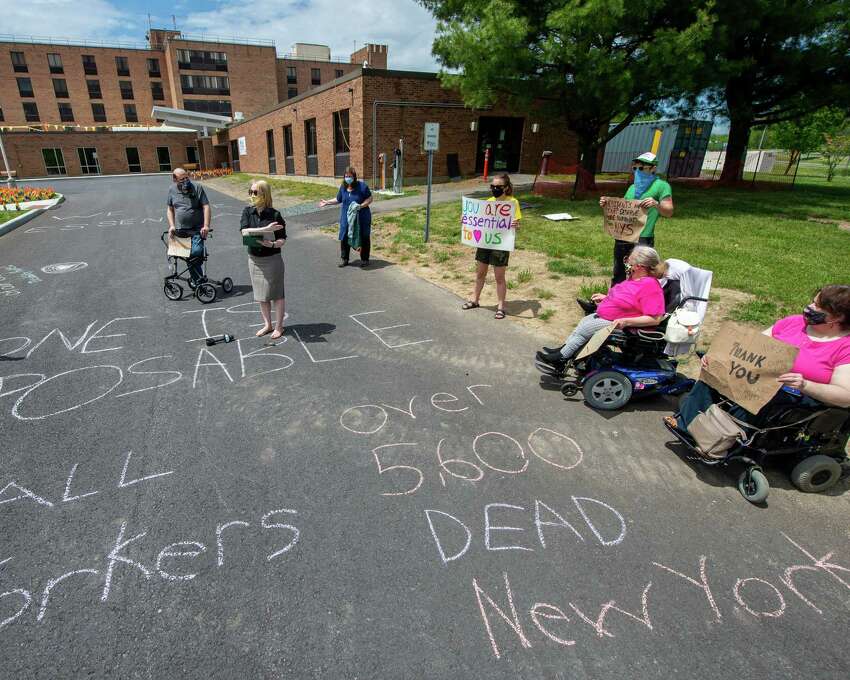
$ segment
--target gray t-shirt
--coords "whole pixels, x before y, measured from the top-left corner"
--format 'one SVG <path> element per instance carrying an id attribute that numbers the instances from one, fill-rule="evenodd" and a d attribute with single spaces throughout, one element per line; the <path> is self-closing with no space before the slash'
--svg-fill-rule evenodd
<path id="1" fill-rule="evenodd" d="M 199 233 L 203 223 L 203 206 L 210 204 L 203 188 L 193 184 L 189 184 L 189 192 L 181 193 L 173 183 L 169 189 L 167 205 L 174 208 L 175 218 L 175 228 L 181 231 L 194 234 Z"/>

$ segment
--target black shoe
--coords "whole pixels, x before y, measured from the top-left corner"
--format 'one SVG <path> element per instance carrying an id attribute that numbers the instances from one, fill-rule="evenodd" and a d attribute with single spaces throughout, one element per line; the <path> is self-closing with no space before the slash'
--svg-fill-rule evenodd
<path id="1" fill-rule="evenodd" d="M 594 314 L 597 310 L 597 304 L 591 301 L 580 299 L 576 299 L 577 302 L 586 314 Z"/>
<path id="2" fill-rule="evenodd" d="M 369 265 L 369 261 L 360 261 L 358 266 L 361 268 L 365 268 Z"/>
<path id="3" fill-rule="evenodd" d="M 566 366 L 567 361 L 561 354 L 559 350 L 555 350 L 553 351 L 538 351 L 535 356 L 537 360 L 549 365 L 559 371 L 563 371 Z"/>
<path id="4" fill-rule="evenodd" d="M 337 266 L 341 268 L 346 266 L 349 264 L 348 260 L 342 260 L 340 264 Z"/>
<path id="5" fill-rule="evenodd" d="M 549 353 L 558 352 L 559 354 L 561 349 L 563 346 L 562 344 L 562 346 L 555 348 L 545 347 L 545 345 L 542 349 L 542 352 Z"/>

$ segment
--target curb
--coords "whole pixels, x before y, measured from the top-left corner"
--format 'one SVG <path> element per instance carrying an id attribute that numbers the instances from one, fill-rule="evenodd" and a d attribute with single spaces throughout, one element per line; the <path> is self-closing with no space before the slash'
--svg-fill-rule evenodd
<path id="1" fill-rule="evenodd" d="M 59 205 L 65 201 L 64 195 L 60 195 L 59 200 L 53 206 L 31 209 L 24 214 L 0 225 L 0 237 L 7 234 L 35 218 L 48 210 L 54 209 Z"/>

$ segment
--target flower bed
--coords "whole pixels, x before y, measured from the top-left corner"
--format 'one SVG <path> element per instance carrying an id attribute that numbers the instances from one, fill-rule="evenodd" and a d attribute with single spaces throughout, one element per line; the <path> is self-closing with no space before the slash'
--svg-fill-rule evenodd
<path id="1" fill-rule="evenodd" d="M 13 206 L 6 209 L 20 210 L 20 204 L 32 202 L 49 200 L 57 197 L 57 195 L 53 188 L 49 187 L 44 188 L 28 187 L 15 187 L 13 188 L 0 188 L 0 205 Z"/>
<path id="2" fill-rule="evenodd" d="M 232 168 L 216 168 L 218 169 L 190 171 L 189 174 L 190 178 L 194 180 L 200 180 L 209 179 L 227 176 L 233 174 Z"/>

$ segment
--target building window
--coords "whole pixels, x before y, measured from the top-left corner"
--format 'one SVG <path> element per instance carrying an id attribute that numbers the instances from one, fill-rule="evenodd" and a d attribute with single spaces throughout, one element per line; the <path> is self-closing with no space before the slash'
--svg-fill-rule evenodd
<path id="1" fill-rule="evenodd" d="M 158 101 L 164 101 L 164 95 L 162 82 L 156 81 L 151 82 L 151 92 L 153 100 Z"/>
<path id="2" fill-rule="evenodd" d="M 298 96 L 298 92 L 297 88 L 288 88 L 287 94 L 287 98 L 290 99 Z"/>
<path id="3" fill-rule="evenodd" d="M 82 62 L 85 75 L 97 75 L 98 72 L 95 57 L 94 55 L 82 55 Z"/>
<path id="4" fill-rule="evenodd" d="M 96 147 L 83 147 L 81 148 L 77 148 L 78 156 L 82 174 L 99 174 L 100 170 Z"/>
<path id="5" fill-rule="evenodd" d="M 335 78 L 339 78 L 343 76 L 345 74 L 344 73 L 343 69 L 335 69 Z"/>
<path id="6" fill-rule="evenodd" d="M 160 68 L 159 59 L 155 58 L 148 58 L 147 63 L 148 75 L 153 78 L 157 78 L 161 77 L 161 73 Z"/>
<path id="7" fill-rule="evenodd" d="M 287 84 L 297 84 L 297 71 L 296 67 L 292 66 L 287 66 Z"/>
<path id="8" fill-rule="evenodd" d="M 192 164 L 198 164 L 198 152 L 197 147 L 193 146 L 186 146 L 186 153 L 187 163 Z"/>
<path id="9" fill-rule="evenodd" d="M 67 173 L 63 153 L 61 148 L 43 148 L 42 154 L 46 172 L 47 175 L 66 175 Z"/>
<path id="10" fill-rule="evenodd" d="M 102 99 L 102 94 L 99 80 L 87 79 L 86 81 L 89 97 L 91 99 Z"/>
<path id="11" fill-rule="evenodd" d="M 66 79 L 61 79 L 55 78 L 52 79 L 55 96 L 58 98 L 68 98 L 69 94 Z"/>
<path id="12" fill-rule="evenodd" d="M 124 110 L 125 118 L 126 122 L 138 122 L 137 110 L 135 104 L 124 104 Z"/>
<path id="13" fill-rule="evenodd" d="M 321 85 L 321 72 L 320 68 L 311 68 L 311 85 Z"/>
<path id="14" fill-rule="evenodd" d="M 138 148 L 134 147 L 126 147 L 125 149 L 129 173 L 141 173 L 142 170 Z"/>
<path id="15" fill-rule="evenodd" d="M 34 91 L 33 93 L 32 83 L 30 78 L 16 78 L 17 82 L 19 93 L 21 97 L 34 97 Z"/>
<path id="16" fill-rule="evenodd" d="M 185 110 L 204 113 L 208 113 L 225 116 L 232 116 L 232 108 L 230 100 L 194 100 L 184 99 L 183 106 Z"/>
<path id="17" fill-rule="evenodd" d="M 336 154 L 346 154 L 350 152 L 349 133 L 349 109 L 334 112 L 334 142 Z"/>
<path id="18" fill-rule="evenodd" d="M 166 145 L 165 147 L 157 147 L 157 155 L 159 166 L 159 172 L 170 172 L 172 168 L 171 169 L 170 153 L 169 149 Z"/>
<path id="19" fill-rule="evenodd" d="M 11 51 L 10 54 L 14 72 L 28 72 L 28 67 L 26 62 L 25 53 L 18 51 Z"/>
<path id="20" fill-rule="evenodd" d="M 63 122 L 74 122 L 74 117 L 73 112 L 71 104 L 67 103 L 59 103 L 58 105 L 60 120 Z"/>
<path id="21" fill-rule="evenodd" d="M 288 125 L 283 127 L 284 151 L 285 157 L 292 157 L 294 154 L 293 147 L 292 126 Z"/>
<path id="22" fill-rule="evenodd" d="M 127 57 L 120 56 L 116 56 L 115 59 L 118 76 L 130 76 L 129 62 Z"/>
<path id="23" fill-rule="evenodd" d="M 91 105 L 93 118 L 95 122 L 106 122 L 107 119 L 104 104 L 100 103 L 94 103 Z"/>
<path id="24" fill-rule="evenodd" d="M 181 75 L 181 89 L 184 94 L 199 94 L 230 95 L 229 78 L 225 76 L 201 76 Z"/>
<path id="25" fill-rule="evenodd" d="M 317 155 L 317 141 L 316 118 L 305 121 L 305 140 L 306 156 L 313 156 Z"/>
<path id="26" fill-rule="evenodd" d="M 178 68 L 185 69 L 228 71 L 226 53 L 213 51 L 209 51 L 177 49 Z"/>
<path id="27" fill-rule="evenodd" d="M 61 56 L 57 53 L 48 53 L 47 56 L 50 74 L 63 74 L 64 70 L 62 61 Z"/>
<path id="28" fill-rule="evenodd" d="M 119 81 L 119 85 L 122 99 L 128 100 L 132 100 L 134 98 L 133 94 L 132 81 Z"/>
<path id="29" fill-rule="evenodd" d="M 26 122 L 39 122 L 40 120 L 37 104 L 33 102 L 23 102 L 23 109 Z"/>
<path id="30" fill-rule="evenodd" d="M 0 107 L 0 122 L 2 122 L 5 120 L 4 117 L 2 107 Z"/>
<path id="31" fill-rule="evenodd" d="M 274 142 L 274 135 L 273 130 L 267 130 L 266 135 L 267 153 L 269 170 L 268 171 L 271 175 L 277 174 L 275 145 Z"/>

